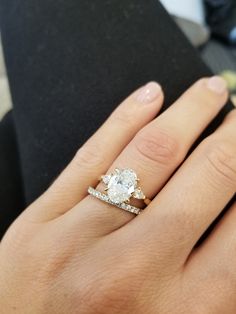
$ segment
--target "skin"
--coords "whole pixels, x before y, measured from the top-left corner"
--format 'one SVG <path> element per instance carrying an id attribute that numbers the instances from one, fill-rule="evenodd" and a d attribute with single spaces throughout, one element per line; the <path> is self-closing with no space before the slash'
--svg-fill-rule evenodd
<path id="1" fill-rule="evenodd" d="M 194 245 L 236 193 L 236 111 L 232 111 L 215 132 L 204 140 L 186 160 L 186 155 L 194 142 L 225 104 L 228 96 L 227 90 L 219 84 L 219 78 L 214 78 L 216 83 L 212 89 L 212 79 L 205 78 L 198 81 L 177 100 L 171 107 L 156 118 L 163 102 L 163 92 L 159 89 L 159 96 L 149 98 L 148 90 L 144 101 L 145 87 L 140 88 L 125 100 L 112 114 L 100 129 L 80 148 L 71 162 L 48 190 L 24 211 L 8 230 L 0 245 L 0 306 L 2 314 L 73 313 L 84 314 L 151 313 L 226 314 L 236 313 L 236 203 L 231 207 L 204 242 L 197 249 Z M 151 202 L 142 214 L 137 217 L 87 195 L 88 185 L 96 186 L 100 175 L 117 168 L 134 168 L 140 179 L 140 185 Z M 98 189 L 103 189 L 100 183 Z"/>

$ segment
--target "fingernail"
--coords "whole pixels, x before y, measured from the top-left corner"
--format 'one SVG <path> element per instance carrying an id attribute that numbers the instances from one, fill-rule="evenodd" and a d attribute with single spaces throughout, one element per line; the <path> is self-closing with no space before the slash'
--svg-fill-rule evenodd
<path id="1" fill-rule="evenodd" d="M 207 86 L 210 90 L 219 94 L 221 94 L 225 93 L 227 89 L 227 85 L 226 81 L 222 78 L 218 76 L 214 76 L 210 78 L 207 83 Z"/>
<path id="2" fill-rule="evenodd" d="M 158 83 L 154 82 L 150 82 L 142 88 L 141 89 L 137 96 L 137 101 L 139 101 L 141 103 L 150 103 L 154 101 L 156 99 L 161 95 L 161 91 L 162 91 L 161 87 Z"/>

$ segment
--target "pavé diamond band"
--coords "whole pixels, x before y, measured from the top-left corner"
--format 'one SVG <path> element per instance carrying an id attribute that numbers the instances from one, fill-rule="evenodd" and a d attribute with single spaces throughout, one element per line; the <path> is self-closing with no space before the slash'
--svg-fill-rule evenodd
<path id="1" fill-rule="evenodd" d="M 106 185 L 105 192 L 107 193 L 103 193 L 91 187 L 88 188 L 88 193 L 93 196 L 100 200 L 115 206 L 119 208 L 137 215 L 141 213 L 143 209 L 138 208 L 130 204 L 130 199 L 132 198 L 136 199 L 143 200 L 146 205 L 150 204 L 150 200 L 146 198 L 146 197 L 142 190 L 138 185 L 139 180 L 136 173 L 131 169 L 115 169 L 112 173 L 107 175 L 101 176 L 101 181 Z"/>
<path id="2" fill-rule="evenodd" d="M 142 209 L 140 209 L 131 205 L 125 203 L 117 204 L 112 202 L 106 194 L 102 193 L 91 187 L 89 187 L 88 192 L 91 195 L 105 202 L 115 206 L 124 210 L 132 213 L 138 215 L 141 213 Z"/>

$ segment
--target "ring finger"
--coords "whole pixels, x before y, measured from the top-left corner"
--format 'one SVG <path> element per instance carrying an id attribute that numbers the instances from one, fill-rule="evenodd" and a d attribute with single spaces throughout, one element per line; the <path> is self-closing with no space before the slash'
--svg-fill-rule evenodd
<path id="1" fill-rule="evenodd" d="M 163 94 L 160 86 L 155 82 L 150 82 L 133 93 L 117 108 L 100 128 L 78 151 L 74 158 L 46 192 L 37 201 L 32 208 L 30 207 L 24 213 L 34 215 L 34 219 L 42 221 L 47 221 L 55 218 L 63 214 L 77 204 L 86 196 L 88 185 L 96 184 L 97 177 L 103 172 L 105 172 L 113 161 L 138 131 L 141 128 L 154 118 L 158 113 L 162 105 L 163 99 Z"/>

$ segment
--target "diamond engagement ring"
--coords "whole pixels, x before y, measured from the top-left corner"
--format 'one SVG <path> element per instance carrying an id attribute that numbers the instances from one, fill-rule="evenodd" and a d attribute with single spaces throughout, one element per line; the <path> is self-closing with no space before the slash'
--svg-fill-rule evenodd
<path id="1" fill-rule="evenodd" d="M 143 209 L 135 207 L 130 204 L 131 198 L 137 199 L 139 200 L 143 200 L 146 205 L 150 204 L 150 200 L 146 198 L 146 197 L 142 190 L 138 185 L 139 180 L 136 173 L 131 169 L 116 169 L 110 174 L 101 176 L 100 181 L 106 185 L 105 192 L 107 193 L 103 193 L 91 187 L 88 188 L 88 193 L 93 196 L 100 200 L 137 215 L 141 213 Z"/>

